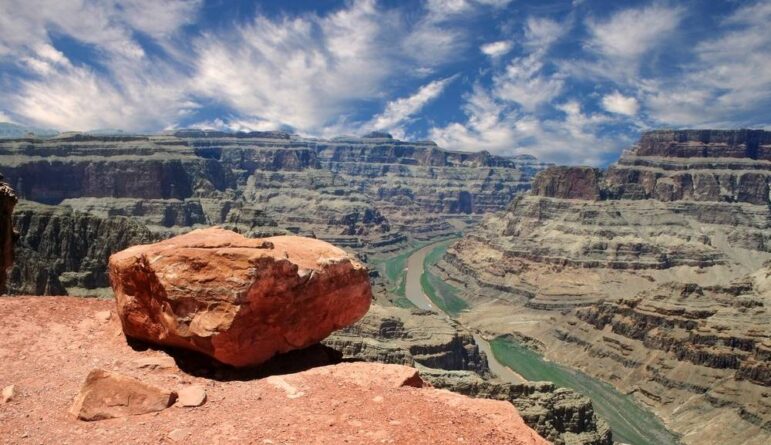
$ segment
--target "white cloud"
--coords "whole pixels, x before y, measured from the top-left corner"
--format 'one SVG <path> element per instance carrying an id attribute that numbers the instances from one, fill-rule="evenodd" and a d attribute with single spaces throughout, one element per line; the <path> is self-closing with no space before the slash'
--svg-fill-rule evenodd
<path id="1" fill-rule="evenodd" d="M 0 91 L 0 98 L 19 118 L 31 123 L 63 129 L 88 129 L 104 127 L 117 127 L 129 130 L 155 129 L 173 122 L 196 105 L 190 101 L 185 91 L 188 83 L 185 77 L 164 60 L 150 60 L 135 37 L 137 32 L 147 34 L 163 47 L 180 27 L 194 19 L 202 1 L 173 0 L 162 3 L 136 0 L 89 2 L 82 0 L 10 0 L 0 3 L 0 56 L 14 62 L 26 75 L 4 80 L 14 86 Z M 67 36 L 99 52 L 101 70 L 74 64 L 60 51 L 53 46 L 52 38 L 54 34 Z"/>
<path id="2" fill-rule="evenodd" d="M 668 78 L 653 79 L 643 83 L 641 89 L 646 93 L 644 102 L 654 120 L 668 125 L 683 126 L 720 126 L 724 127 L 764 125 L 767 121 L 767 111 L 771 105 L 771 37 L 766 26 L 771 20 L 771 2 L 762 1 L 739 8 L 734 14 L 727 17 L 716 31 L 716 37 L 697 43 L 694 48 L 695 60 L 682 66 L 682 74 Z"/>
<path id="3" fill-rule="evenodd" d="M 218 99 L 248 118 L 269 121 L 277 125 L 287 125 L 302 131 L 319 131 L 347 112 L 352 103 L 377 96 L 383 82 L 398 68 L 397 49 L 387 43 L 384 23 L 389 20 L 388 14 L 378 10 L 372 1 L 354 3 L 351 7 L 323 17 L 313 15 L 273 20 L 258 16 L 253 23 L 237 28 L 233 35 L 205 36 L 197 44 L 199 55 L 194 83 L 199 94 Z"/>
<path id="4" fill-rule="evenodd" d="M 657 4 L 645 7 L 625 9 L 615 14 L 605 21 L 588 20 L 586 25 L 592 37 L 589 43 L 590 47 L 608 57 L 622 59 L 636 59 L 643 55 L 657 45 L 661 44 L 677 27 L 683 17 L 683 10 L 679 8 L 672 8 Z"/>
<path id="5" fill-rule="evenodd" d="M 551 46 L 563 36 L 567 28 L 555 21 L 548 19 L 531 17 L 526 22 L 524 29 L 525 47 L 529 49 L 529 54 L 512 59 L 503 72 L 497 73 L 493 76 L 494 93 L 496 98 L 517 103 L 527 111 L 532 111 L 541 105 L 554 99 L 563 91 L 564 79 L 560 72 L 544 73 L 546 56 Z"/>
<path id="6" fill-rule="evenodd" d="M 619 142 L 597 136 L 599 126 L 611 122 L 608 117 L 597 114 L 585 114 L 577 102 L 571 101 L 557 105 L 563 117 L 543 119 L 533 114 L 521 112 L 492 97 L 484 89 L 477 85 L 467 98 L 464 108 L 468 118 L 466 124 L 454 123 L 431 129 L 430 136 L 441 146 L 459 150 L 472 151 L 485 150 L 495 153 L 507 155 L 518 154 L 534 154 L 541 160 L 562 163 L 597 165 L 602 163 L 607 155 L 619 149 Z"/>
<path id="7" fill-rule="evenodd" d="M 607 111 L 613 113 L 621 114 L 629 116 L 635 116 L 639 110 L 639 104 L 636 98 L 624 96 L 620 92 L 616 91 L 607 95 L 602 98 L 602 107 Z"/>
<path id="8" fill-rule="evenodd" d="M 559 73 L 547 74 L 543 73 L 544 64 L 538 55 L 532 54 L 528 56 L 513 59 L 502 73 L 495 75 L 493 81 L 495 94 L 498 98 L 517 103 L 526 110 L 532 111 L 542 104 L 549 102 L 561 93 L 564 85 L 564 80 Z"/>
<path id="9" fill-rule="evenodd" d="M 44 72 L 38 77 L 21 81 L 17 92 L 8 93 L 6 100 L 17 114 L 37 124 L 62 129 L 85 130 L 99 128 L 118 128 L 130 130 L 138 130 L 168 126 L 180 118 L 180 114 L 188 112 L 196 107 L 186 96 L 184 83 L 177 74 L 158 64 L 131 60 L 117 64 L 124 69 L 115 73 L 115 81 L 109 81 L 87 68 L 72 65 L 68 62 L 61 62 L 53 69 Z"/>
<path id="10" fill-rule="evenodd" d="M 564 36 L 571 28 L 567 25 L 548 18 L 543 18 L 529 17 L 525 26 L 525 39 L 526 45 L 536 49 L 546 50 L 554 43 Z"/>
<path id="11" fill-rule="evenodd" d="M 364 129 L 379 130 L 389 130 L 393 129 L 418 112 L 427 104 L 439 96 L 454 78 L 446 78 L 444 79 L 436 80 L 424 85 L 414 94 L 410 96 L 393 100 L 386 105 L 385 110 L 381 114 L 374 116 L 370 122 L 364 125 Z"/>
<path id="12" fill-rule="evenodd" d="M 491 43 L 484 44 L 480 47 L 480 51 L 484 54 L 493 58 L 500 57 L 508 53 L 512 49 L 513 45 L 511 41 L 502 40 L 504 41 L 489 42 Z"/>

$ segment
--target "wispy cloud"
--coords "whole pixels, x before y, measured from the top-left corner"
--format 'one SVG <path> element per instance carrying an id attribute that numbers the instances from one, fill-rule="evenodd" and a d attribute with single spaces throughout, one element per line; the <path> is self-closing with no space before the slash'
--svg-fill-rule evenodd
<path id="1" fill-rule="evenodd" d="M 410 96 L 396 99 L 388 103 L 382 113 L 375 116 L 367 123 L 362 127 L 367 130 L 392 130 L 417 113 L 427 104 L 439 96 L 454 78 L 452 77 L 433 81 L 423 86 L 414 94 Z"/>
<path id="2" fill-rule="evenodd" d="M 613 92 L 613 93 L 605 95 L 602 99 L 601 103 L 603 108 L 607 111 L 613 113 L 621 114 L 629 116 L 635 116 L 638 112 L 639 108 L 639 104 L 636 98 L 632 97 L 628 97 L 623 95 L 617 91 Z"/>
<path id="3" fill-rule="evenodd" d="M 484 44 L 480 47 L 480 51 L 484 54 L 493 58 L 497 58 L 502 56 L 506 54 L 512 50 L 513 44 L 511 41 L 502 40 L 502 41 L 491 42 L 486 44 Z"/>

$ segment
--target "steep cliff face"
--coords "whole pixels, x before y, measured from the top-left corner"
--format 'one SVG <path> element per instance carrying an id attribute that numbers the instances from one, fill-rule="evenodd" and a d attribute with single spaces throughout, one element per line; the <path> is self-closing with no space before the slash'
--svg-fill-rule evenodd
<path id="1" fill-rule="evenodd" d="M 17 198 L 15 192 L 7 183 L 1 182 L 3 178 L 0 176 L 0 295 L 6 291 L 7 279 L 7 271 L 13 265 L 14 259 L 14 246 L 16 235 L 13 227 L 12 216 L 14 208 L 17 202 Z"/>
<path id="2" fill-rule="evenodd" d="M 544 382 L 533 382 L 510 384 L 491 379 L 486 356 L 477 346 L 472 335 L 459 324 L 434 313 L 415 309 L 411 310 L 374 304 L 366 316 L 356 324 L 334 333 L 322 343 L 340 352 L 344 359 L 419 366 L 421 376 L 434 387 L 446 389 L 473 397 L 508 401 L 518 409 L 526 423 L 544 437 L 556 444 L 608 445 L 612 443 L 610 430 L 604 421 L 596 416 L 590 399 L 575 392 Z"/>
<path id="3" fill-rule="evenodd" d="M 155 238 L 164 238 L 203 226 L 220 225 L 250 236 L 294 234 L 316 237 L 361 252 L 399 249 L 410 237 L 425 238 L 451 233 L 489 212 L 503 209 L 513 196 L 527 189 L 533 175 L 544 166 L 531 157 L 506 158 L 483 153 L 448 152 L 429 142 L 408 142 L 396 140 L 385 134 L 372 134 L 363 138 L 307 139 L 279 132 L 226 133 L 213 131 L 183 130 L 171 134 L 106 136 L 65 133 L 50 139 L 25 138 L 0 140 L 0 170 L 24 200 L 60 206 L 105 219 L 123 215 L 150 230 Z M 23 278 L 31 280 L 44 272 L 29 271 Z M 63 287 L 52 283 L 49 291 L 61 291 Z M 29 285 L 26 290 L 40 289 L 41 285 Z M 27 226 L 19 226 L 25 238 Z"/>
<path id="4" fill-rule="evenodd" d="M 415 309 L 411 310 L 375 304 L 361 321 L 345 329 L 334 333 L 324 341 L 326 345 L 342 352 L 344 357 L 412 366 L 417 364 L 430 368 L 450 370 L 469 370 L 486 377 L 490 374 L 486 359 L 477 347 L 471 334 L 452 321 L 442 319 L 434 313 Z"/>
<path id="5" fill-rule="evenodd" d="M 766 402 L 770 362 L 768 262 L 771 258 L 771 200 L 768 193 L 771 182 L 771 131 L 670 130 L 649 132 L 615 164 L 604 171 L 588 168 L 549 168 L 536 177 L 531 193 L 515 198 L 506 212 L 487 217 L 479 229 L 452 246 L 434 272 L 466 288 L 463 298 L 472 303 L 472 309 L 461 317 L 464 324 L 497 334 L 515 333 L 530 340 L 549 358 L 580 369 L 628 392 L 650 407 L 690 443 L 718 438 L 724 444 L 771 437 L 771 409 Z"/>
<path id="6" fill-rule="evenodd" d="M 14 213 L 14 225 L 20 234 L 14 251 L 19 261 L 15 262 L 9 277 L 9 293 L 33 295 L 93 295 L 105 292 L 110 295 L 106 264 L 111 254 L 133 245 L 151 241 L 155 237 L 146 227 L 128 218 L 119 216 L 105 217 L 74 211 L 67 207 L 45 205 L 22 201 Z"/>
<path id="7" fill-rule="evenodd" d="M 474 397 L 509 401 L 516 407 L 527 424 L 545 438 L 557 445 L 583 444 L 588 445 L 609 445 L 613 443 L 610 430 L 605 421 L 595 415 L 590 399 L 565 388 L 557 388 L 554 384 L 547 382 L 531 382 L 516 384 L 484 380 L 471 372 L 434 370 L 421 370 L 421 376 L 433 386 Z"/>

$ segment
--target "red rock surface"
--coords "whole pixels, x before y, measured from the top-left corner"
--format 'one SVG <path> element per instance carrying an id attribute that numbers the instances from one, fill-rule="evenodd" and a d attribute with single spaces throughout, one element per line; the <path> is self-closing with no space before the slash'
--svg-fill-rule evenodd
<path id="1" fill-rule="evenodd" d="M 302 237 L 284 236 L 261 239 L 249 239 L 220 227 L 195 231 L 154 244 L 135 246 L 110 256 L 109 273 L 116 298 L 117 310 L 127 336 L 155 343 L 192 349 L 209 355 L 224 363 L 239 366 L 255 365 L 265 362 L 277 353 L 303 348 L 320 341 L 336 330 L 356 322 L 367 312 L 372 298 L 367 269 L 342 250 L 323 241 Z"/>
<path id="2" fill-rule="evenodd" d="M 151 385 L 146 384 L 136 379 L 100 369 L 95 369 L 89 373 L 70 411 L 75 416 L 82 420 L 91 421 L 145 414 L 161 411 L 169 407 L 175 401 L 176 393 Z"/>
<path id="3" fill-rule="evenodd" d="M 7 404 L 0 404 L 0 444 L 72 444 L 153 443 L 222 444 L 240 443 L 259 444 L 460 444 L 547 444 L 524 424 L 512 405 L 505 402 L 474 399 L 440 390 L 402 386 L 414 370 L 395 365 L 348 363 L 318 368 L 298 373 L 241 381 L 219 381 L 190 376 L 168 361 L 166 353 L 154 350 L 136 351 L 127 345 L 117 316 L 106 320 L 96 314 L 110 309 L 114 302 L 66 297 L 0 298 L 0 387 L 15 384 L 16 394 Z M 192 385 L 202 385 L 207 391 L 207 403 L 196 408 L 172 407 L 157 413 L 91 422 L 78 421 L 68 412 L 84 379 L 93 368 L 100 368 L 130 376 L 157 387 L 177 390 Z"/>

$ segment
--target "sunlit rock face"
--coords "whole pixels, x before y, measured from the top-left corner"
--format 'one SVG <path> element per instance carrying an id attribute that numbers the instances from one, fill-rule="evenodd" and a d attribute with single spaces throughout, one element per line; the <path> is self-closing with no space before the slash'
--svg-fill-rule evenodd
<path id="1" fill-rule="evenodd" d="M 537 174 L 531 192 L 515 198 L 506 211 L 487 217 L 479 228 L 452 246 L 433 272 L 463 285 L 463 296 L 472 303 L 472 310 L 463 316 L 465 323 L 498 334 L 514 333 L 536 340 L 548 357 L 581 369 L 631 393 L 663 417 L 689 444 L 707 440 L 703 413 L 721 417 L 721 442 L 738 443 L 758 437 L 767 438 L 771 412 L 763 400 L 769 384 L 771 338 L 767 329 L 771 299 L 769 266 L 771 262 L 771 132 L 759 130 L 665 130 L 644 133 L 638 142 L 605 171 L 587 167 L 554 167 Z"/>
<path id="2" fill-rule="evenodd" d="M 348 326 L 361 318 L 370 306 L 372 295 L 367 269 L 342 250 L 323 241 L 301 237 L 283 236 L 260 239 L 249 239 L 228 230 L 213 228 L 193 231 L 155 244 L 134 246 L 111 256 L 109 267 L 118 313 L 126 336 L 162 345 L 181 347 L 204 353 L 224 363 L 236 366 L 252 366 L 261 364 L 277 354 L 304 348 L 319 342 L 335 330 Z"/>

